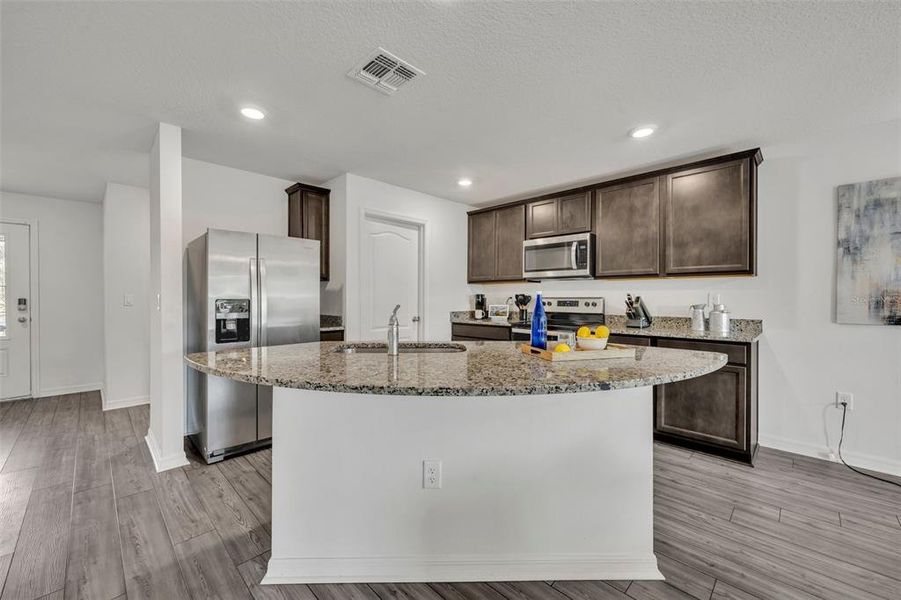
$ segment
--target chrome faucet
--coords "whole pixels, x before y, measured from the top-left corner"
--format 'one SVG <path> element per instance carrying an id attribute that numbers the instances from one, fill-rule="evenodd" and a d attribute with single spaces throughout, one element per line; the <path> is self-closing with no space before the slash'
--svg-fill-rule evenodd
<path id="1" fill-rule="evenodd" d="M 398 323 L 397 313 L 400 307 L 400 303 L 395 307 L 389 319 L 388 326 L 387 351 L 389 356 L 397 356 L 399 349 L 399 321 Z"/>

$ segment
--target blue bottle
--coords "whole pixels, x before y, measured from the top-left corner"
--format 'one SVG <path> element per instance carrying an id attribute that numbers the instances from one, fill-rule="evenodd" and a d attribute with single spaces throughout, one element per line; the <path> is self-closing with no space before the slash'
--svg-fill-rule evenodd
<path id="1" fill-rule="evenodd" d="M 530 343 L 532 347 L 546 349 L 547 345 L 547 319 L 542 298 L 542 292 L 538 291 L 536 295 L 535 304 L 532 315 L 532 319 L 531 338 Z"/>

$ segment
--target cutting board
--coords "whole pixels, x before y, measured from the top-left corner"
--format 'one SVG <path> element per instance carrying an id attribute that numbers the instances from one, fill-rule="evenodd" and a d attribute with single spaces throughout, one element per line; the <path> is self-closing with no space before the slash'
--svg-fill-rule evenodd
<path id="1" fill-rule="evenodd" d="M 523 354 L 536 357 L 553 362 L 561 362 L 618 358 L 634 358 L 637 350 L 634 346 L 611 343 L 608 343 L 606 348 L 601 350 L 592 350 L 576 348 L 569 352 L 554 352 L 547 350 L 532 347 L 527 344 L 522 344 L 520 347 Z"/>

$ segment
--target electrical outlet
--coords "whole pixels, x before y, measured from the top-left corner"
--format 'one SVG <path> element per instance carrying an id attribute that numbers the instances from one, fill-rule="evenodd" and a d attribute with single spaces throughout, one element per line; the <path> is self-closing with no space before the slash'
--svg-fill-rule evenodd
<path id="1" fill-rule="evenodd" d="M 132 307 L 134 304 L 134 295 L 132 294 L 127 293 L 123 295 L 123 306 L 126 307 Z"/>
<path id="2" fill-rule="evenodd" d="M 442 464 L 440 460 L 423 460 L 423 489 L 440 489 L 442 485 L 442 474 L 441 472 Z"/>
<path id="3" fill-rule="evenodd" d="M 853 398 L 853 394 L 848 392 L 843 392 L 837 391 L 835 398 L 835 407 L 841 409 L 843 403 L 847 403 L 847 410 L 849 411 L 853 410 L 854 401 Z"/>

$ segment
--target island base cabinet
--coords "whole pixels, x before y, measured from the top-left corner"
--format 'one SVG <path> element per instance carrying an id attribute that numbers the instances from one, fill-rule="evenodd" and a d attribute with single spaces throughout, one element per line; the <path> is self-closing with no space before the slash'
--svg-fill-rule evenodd
<path id="1" fill-rule="evenodd" d="M 557 395 L 489 396 L 406 396 L 278 388 L 274 388 L 271 551 L 263 584 L 633 579 L 662 579 L 654 553 L 653 493 L 652 390 L 648 387 Z M 424 475 L 424 462 L 440 461 L 438 482 L 429 482 Z"/>
<path id="2" fill-rule="evenodd" d="M 656 386 L 654 428 L 656 440 L 731 458 L 752 464 L 757 447 L 757 375 L 756 371 L 757 344 L 731 344 L 658 339 L 657 346 L 694 350 L 723 352 L 729 356 L 730 363 L 713 373 L 692 379 Z"/>

